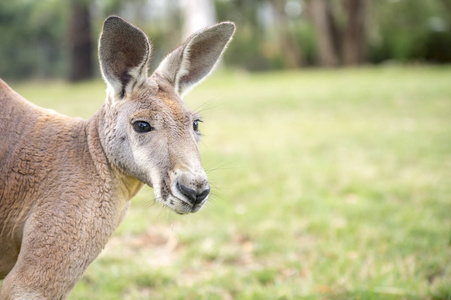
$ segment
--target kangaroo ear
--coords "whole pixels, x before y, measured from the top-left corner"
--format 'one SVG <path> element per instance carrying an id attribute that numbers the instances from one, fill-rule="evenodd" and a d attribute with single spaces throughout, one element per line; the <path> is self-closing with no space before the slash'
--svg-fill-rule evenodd
<path id="1" fill-rule="evenodd" d="M 175 50 L 166 57 L 155 72 L 170 82 L 174 87 L 176 92 L 182 97 L 188 91 L 206 77 L 213 68 L 223 53 L 231 39 L 235 31 L 235 25 L 231 22 L 223 22 L 207 28 L 196 33 L 187 39 L 184 44 Z"/>
<path id="2" fill-rule="evenodd" d="M 150 56 L 151 46 L 146 35 L 138 28 L 116 16 L 110 16 L 104 22 L 102 31 L 100 36 L 98 53 L 102 75 L 108 86 L 107 91 L 114 98 L 123 98 L 133 92 L 135 88 L 140 86 L 147 78 L 147 64 Z"/>

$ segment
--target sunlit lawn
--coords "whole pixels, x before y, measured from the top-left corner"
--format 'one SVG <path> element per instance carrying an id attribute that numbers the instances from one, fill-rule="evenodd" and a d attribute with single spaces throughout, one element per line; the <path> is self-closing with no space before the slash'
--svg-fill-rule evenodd
<path id="1" fill-rule="evenodd" d="M 189 107 L 198 109 L 203 117 L 201 151 L 203 162 L 214 188 L 210 203 L 196 215 L 179 216 L 154 203 L 152 190 L 144 189 L 132 202 L 131 209 L 102 254 L 89 268 L 68 299 L 414 299 L 451 299 L 451 67 L 382 67 L 360 69 L 257 74 L 233 73 L 217 73 L 184 98 Z M 18 84 L 12 85 L 29 100 L 72 116 L 88 117 L 102 104 L 105 88 L 101 80 L 72 86 L 61 83 Z"/>

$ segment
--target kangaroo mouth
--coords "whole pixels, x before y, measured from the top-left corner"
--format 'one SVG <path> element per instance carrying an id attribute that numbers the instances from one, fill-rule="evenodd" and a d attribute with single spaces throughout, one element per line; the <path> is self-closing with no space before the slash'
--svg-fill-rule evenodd
<path id="1" fill-rule="evenodd" d="M 156 200 L 163 204 L 175 212 L 182 215 L 196 212 L 200 210 L 206 202 L 207 198 L 202 201 L 198 203 L 192 203 L 182 195 L 177 194 L 181 194 L 177 189 L 176 184 L 169 184 L 166 180 L 161 185 L 158 190 L 154 188 Z"/>
<path id="2" fill-rule="evenodd" d="M 198 211 L 202 208 L 203 204 L 192 204 L 185 201 L 171 194 L 167 199 L 168 202 L 169 200 L 169 204 L 165 203 L 166 205 L 174 211 L 179 214 L 183 214 L 194 213 Z"/>

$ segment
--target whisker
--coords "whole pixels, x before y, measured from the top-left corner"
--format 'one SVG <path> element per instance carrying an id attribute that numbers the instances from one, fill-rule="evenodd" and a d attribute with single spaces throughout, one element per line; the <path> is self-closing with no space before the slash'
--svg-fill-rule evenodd
<path id="1" fill-rule="evenodd" d="M 209 198 L 209 202 L 208 200 L 205 204 L 205 206 L 212 206 L 217 205 L 217 202 L 212 199 L 210 200 Z"/>
<path id="2" fill-rule="evenodd" d="M 199 110 L 207 105 L 213 101 L 215 97 L 207 101 L 203 102 L 195 108 L 193 110 L 194 112 L 199 113 Z"/>
<path id="3" fill-rule="evenodd" d="M 215 203 L 219 200 L 222 200 L 221 197 L 215 194 L 211 195 L 211 199 L 210 196 L 207 203 L 209 202 L 213 203 L 217 204 Z"/>
<path id="4" fill-rule="evenodd" d="M 207 169 L 204 171 L 208 174 L 212 173 L 219 170 L 230 170 L 235 168 L 231 167 L 224 167 L 218 166 L 220 167 L 210 168 L 212 169 Z"/>
<path id="5" fill-rule="evenodd" d="M 214 197 L 220 197 L 220 195 L 215 192 L 211 192 L 210 195 Z"/>
<path id="6" fill-rule="evenodd" d="M 207 145 L 204 141 L 204 139 L 200 139 L 200 142 L 203 146 L 204 147 L 207 149 L 209 149 L 208 143 Z M 203 134 L 202 136 L 204 136 Z"/>
<path id="7" fill-rule="evenodd" d="M 163 203 L 159 202 L 158 202 L 160 205 L 159 204 L 160 208 L 160 209 L 157 215 L 157 218 L 161 218 L 160 217 L 162 213 L 165 208 L 165 205 Z"/>
<path id="8" fill-rule="evenodd" d="M 223 189 L 219 187 L 214 183 L 210 181 L 209 183 L 211 187 L 212 187 L 216 190 L 221 190 Z M 211 191 L 210 194 L 212 194 Z"/>
<path id="9" fill-rule="evenodd" d="M 151 208 L 151 207 L 156 205 L 158 203 L 154 200 L 155 201 L 150 200 L 148 201 L 146 201 L 145 205 L 144 203 L 144 208 L 148 209 Z"/>
<path id="10" fill-rule="evenodd" d="M 204 167 L 204 171 L 205 169 L 206 173 L 210 173 L 219 170 L 224 170 L 235 169 L 239 169 L 239 167 L 237 166 L 233 166 L 231 162 L 217 162 Z"/>
<path id="11" fill-rule="evenodd" d="M 214 109 L 219 107 L 225 105 L 225 102 L 218 102 L 218 98 L 221 97 L 218 95 L 203 103 L 193 110 L 198 114 L 200 114 L 208 110 Z M 216 104 L 214 105 L 211 104 Z"/>
<path id="12" fill-rule="evenodd" d="M 218 207 L 219 203 L 217 200 L 218 200 L 217 198 L 213 197 L 212 199 L 208 198 L 210 199 L 203 205 L 206 207 Z"/>
<path id="13" fill-rule="evenodd" d="M 207 166 L 205 167 L 208 168 L 220 165 L 222 164 L 223 165 L 228 164 L 232 164 L 230 163 L 219 161 L 211 163 Z"/>
<path id="14" fill-rule="evenodd" d="M 170 216 L 170 212 L 172 212 L 168 209 L 166 209 L 166 213 L 167 211 L 166 216 L 166 221 L 169 221 Z"/>

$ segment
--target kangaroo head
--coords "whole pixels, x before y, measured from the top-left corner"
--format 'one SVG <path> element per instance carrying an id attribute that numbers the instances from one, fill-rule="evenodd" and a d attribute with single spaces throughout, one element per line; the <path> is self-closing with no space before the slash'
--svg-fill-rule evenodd
<path id="1" fill-rule="evenodd" d="M 102 131 L 102 143 L 109 161 L 123 172 L 154 188 L 155 198 L 175 211 L 182 214 L 198 211 L 206 201 L 210 190 L 207 177 L 201 165 L 198 145 L 200 134 L 198 129 L 200 117 L 183 103 L 182 98 L 187 91 L 207 76 L 223 53 L 235 30 L 234 24 L 230 22 L 219 23 L 194 34 L 186 40 L 184 44 L 168 55 L 153 74 L 148 78 L 147 68 L 151 52 L 151 46 L 147 37 L 141 30 L 118 17 L 112 16 L 105 20 L 99 43 L 99 57 L 102 75 L 107 85 L 107 99 L 104 106 L 105 114 Z"/>

